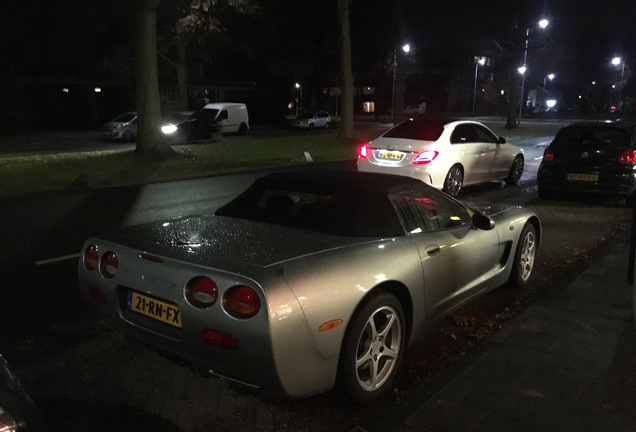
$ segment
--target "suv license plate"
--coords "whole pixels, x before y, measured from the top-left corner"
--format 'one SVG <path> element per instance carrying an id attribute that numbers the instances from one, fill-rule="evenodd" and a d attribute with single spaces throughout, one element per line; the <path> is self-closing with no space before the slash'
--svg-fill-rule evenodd
<path id="1" fill-rule="evenodd" d="M 598 180 L 598 175 L 596 174 L 581 174 L 571 173 L 567 175 L 567 179 L 571 181 L 578 181 L 593 182 L 597 182 Z"/>

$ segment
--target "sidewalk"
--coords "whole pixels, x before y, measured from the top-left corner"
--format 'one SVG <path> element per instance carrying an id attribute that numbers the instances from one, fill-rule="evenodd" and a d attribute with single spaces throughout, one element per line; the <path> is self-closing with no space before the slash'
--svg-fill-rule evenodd
<path id="1" fill-rule="evenodd" d="M 445 432 L 550 431 L 568 432 L 595 431 L 636 432 L 636 323 L 632 321 L 632 306 L 633 287 L 627 283 L 629 237 L 629 232 L 599 251 L 598 258 L 569 284 L 546 294 L 471 354 L 448 370 L 428 387 L 402 413 L 397 413 L 377 430 L 401 432 L 441 431 Z"/>

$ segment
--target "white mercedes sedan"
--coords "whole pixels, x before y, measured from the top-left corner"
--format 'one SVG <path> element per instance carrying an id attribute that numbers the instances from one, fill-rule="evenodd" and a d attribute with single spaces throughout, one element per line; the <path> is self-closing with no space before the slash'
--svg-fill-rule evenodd
<path id="1" fill-rule="evenodd" d="M 504 180 L 508 184 L 515 184 L 520 180 L 524 167 L 524 157 L 523 150 L 506 142 L 506 138 L 498 136 L 482 123 L 466 120 L 430 119 L 409 119 L 393 127 L 381 136 L 359 148 L 357 166 L 359 171 L 403 175 L 419 179 L 456 197 L 464 186 L 494 181 Z"/>

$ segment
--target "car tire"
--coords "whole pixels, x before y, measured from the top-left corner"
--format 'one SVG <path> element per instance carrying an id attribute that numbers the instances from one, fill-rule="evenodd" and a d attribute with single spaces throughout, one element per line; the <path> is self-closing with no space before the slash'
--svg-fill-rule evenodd
<path id="1" fill-rule="evenodd" d="M 330 123 L 328 122 L 326 122 L 324 127 L 325 129 L 329 129 L 330 125 Z"/>
<path id="2" fill-rule="evenodd" d="M 454 197 L 458 195 L 463 186 L 464 174 L 463 168 L 459 164 L 455 164 L 457 165 L 452 166 L 445 178 L 443 187 L 443 191 Z"/>
<path id="3" fill-rule="evenodd" d="M 510 168 L 509 173 L 505 180 L 506 184 L 513 185 L 518 183 L 523 173 L 524 167 L 524 160 L 521 155 L 517 155 L 514 160 Z"/>
<path id="4" fill-rule="evenodd" d="M 384 291 L 370 294 L 362 303 L 353 317 L 345 335 L 342 347 L 339 367 L 340 383 L 354 402 L 366 402 L 377 399 L 391 389 L 403 357 L 403 352 L 407 345 L 405 316 L 401 305 L 396 297 Z"/>
<path id="5" fill-rule="evenodd" d="M 513 288 L 519 288 L 525 286 L 528 282 L 535 264 L 536 258 L 536 254 L 538 247 L 538 240 L 535 227 L 531 223 L 527 223 L 524 227 L 519 238 L 513 259 L 511 273 L 508 281 L 508 285 Z"/>
<path id="6" fill-rule="evenodd" d="M 247 133 L 248 129 L 247 124 L 245 123 L 241 123 L 238 130 L 238 134 L 240 135 L 244 135 Z"/>

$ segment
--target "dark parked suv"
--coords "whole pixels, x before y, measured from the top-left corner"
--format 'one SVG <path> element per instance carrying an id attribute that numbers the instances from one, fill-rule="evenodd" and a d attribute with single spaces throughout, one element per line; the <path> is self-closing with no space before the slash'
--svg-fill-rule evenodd
<path id="1" fill-rule="evenodd" d="M 561 129 L 546 149 L 537 176 L 539 198 L 548 199 L 559 193 L 580 193 L 624 197 L 627 204 L 631 206 L 636 188 L 636 153 L 634 132 L 636 124 L 622 121 L 610 122 L 585 122 L 572 124 Z"/>

